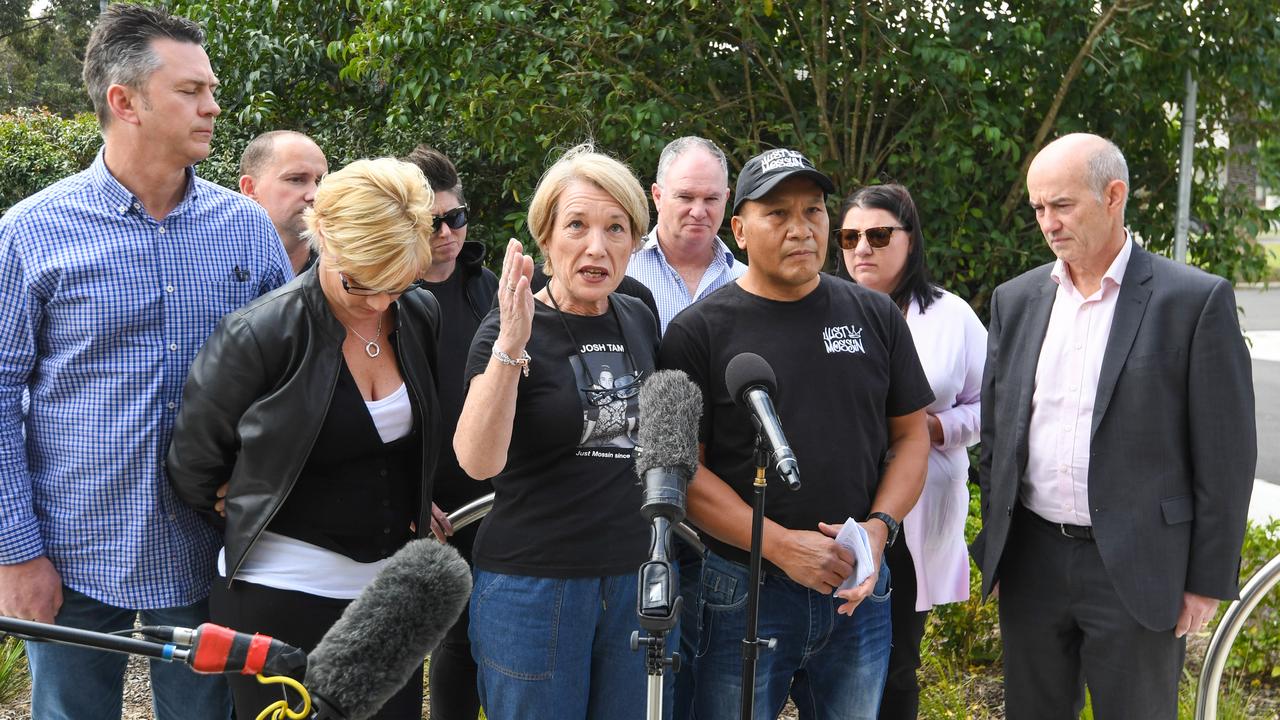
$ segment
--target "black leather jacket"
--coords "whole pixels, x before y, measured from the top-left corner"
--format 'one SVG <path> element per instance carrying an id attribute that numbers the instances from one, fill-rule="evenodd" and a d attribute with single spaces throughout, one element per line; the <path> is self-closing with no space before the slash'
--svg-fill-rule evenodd
<path id="1" fill-rule="evenodd" d="M 227 481 L 225 537 L 228 583 L 234 577 L 250 548 L 286 499 L 305 464 L 328 411 L 341 366 L 341 345 L 347 333 L 327 304 L 314 267 L 290 283 L 225 316 L 192 363 L 167 460 L 169 479 L 181 499 L 220 525 L 221 519 L 214 510 L 216 488 Z M 420 536 L 430 528 L 431 483 L 438 449 L 440 424 L 435 366 L 440 322 L 440 309 L 433 295 L 415 287 L 395 302 L 394 344 L 407 387 L 415 395 L 424 445 L 416 526 Z"/>

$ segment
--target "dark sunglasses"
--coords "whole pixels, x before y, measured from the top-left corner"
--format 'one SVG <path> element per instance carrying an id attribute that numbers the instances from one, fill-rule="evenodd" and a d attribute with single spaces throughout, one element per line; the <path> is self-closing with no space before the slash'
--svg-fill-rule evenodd
<path id="1" fill-rule="evenodd" d="M 465 204 L 454 208 L 446 212 L 442 215 L 432 216 L 432 230 L 433 234 L 439 232 L 442 226 L 446 224 L 453 230 L 459 229 L 467 225 L 469 219 L 467 213 L 469 208 Z"/>
<path id="2" fill-rule="evenodd" d="M 871 247 L 877 249 L 883 248 L 888 245 L 895 230 L 908 230 L 908 228 L 900 226 L 868 227 L 864 232 L 856 229 L 836 229 L 833 233 L 834 238 L 842 249 L 851 250 L 856 248 L 861 237 L 865 237 Z"/>
<path id="3" fill-rule="evenodd" d="M 338 272 L 343 289 L 349 294 L 359 296 L 371 296 L 385 294 L 396 296 L 402 295 L 417 286 L 416 282 L 400 290 L 391 291 L 379 290 L 362 286 L 351 282 L 344 272 Z"/>
<path id="4" fill-rule="evenodd" d="M 580 388 L 586 396 L 588 402 L 595 407 L 602 407 L 610 404 L 616 400 L 624 400 L 637 396 L 646 377 L 645 371 L 636 371 L 638 372 L 620 376 L 614 379 L 612 388 L 601 388 L 597 387 L 585 388 Z"/>

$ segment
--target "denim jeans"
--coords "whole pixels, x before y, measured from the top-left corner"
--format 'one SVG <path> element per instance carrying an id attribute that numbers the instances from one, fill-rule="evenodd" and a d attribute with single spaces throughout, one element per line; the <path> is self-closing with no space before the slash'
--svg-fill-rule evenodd
<path id="1" fill-rule="evenodd" d="M 32 717 L 44 720 L 119 720 L 122 710 L 123 680 L 128 657 L 118 653 L 45 642 L 28 642 L 26 646 L 32 681 Z M 197 674 L 183 663 L 151 660 L 149 664 L 154 713 L 157 720 L 227 720 L 231 714 L 231 702 L 226 683 L 221 676 Z M 194 627 L 209 619 L 205 600 L 189 606 L 138 611 L 111 606 L 63 586 L 63 603 L 55 620 L 58 625 L 102 632 L 109 632 L 133 627 L 136 616 L 140 614 L 142 624 Z"/>
<path id="2" fill-rule="evenodd" d="M 630 647 L 631 633 L 638 630 L 636 574 L 605 577 L 561 579 L 499 574 L 476 569 L 470 608 L 472 652 L 479 668 L 478 690 L 487 717 L 491 720 L 566 720 L 601 718 L 612 720 L 641 719 L 646 716 L 647 684 L 644 649 L 633 651 Z M 664 675 L 664 717 L 670 718 L 672 679 L 669 669 Z M 667 650 L 678 646 L 678 629 L 667 637 Z"/>
<path id="3" fill-rule="evenodd" d="M 756 666 L 754 715 L 757 719 L 777 718 L 790 694 L 803 720 L 825 718 L 848 720 L 875 720 L 883 690 L 891 647 L 890 576 L 884 564 L 872 595 L 861 602 L 851 617 L 835 613 L 843 601 L 808 589 L 781 575 L 764 573 L 760 594 L 758 636 L 778 641 L 773 651 L 762 647 Z M 695 669 L 695 717 L 699 720 L 738 720 L 741 703 L 742 673 L 742 641 L 745 635 L 749 568 L 709 552 L 703 565 L 699 651 Z"/>

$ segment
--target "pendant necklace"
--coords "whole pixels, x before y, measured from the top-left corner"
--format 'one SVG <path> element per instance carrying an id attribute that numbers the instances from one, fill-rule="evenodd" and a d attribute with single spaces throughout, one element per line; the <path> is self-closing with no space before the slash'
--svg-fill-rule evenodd
<path id="1" fill-rule="evenodd" d="M 365 343 L 364 350 L 370 358 L 375 358 L 379 356 L 381 351 L 380 345 L 377 341 L 380 336 L 382 327 L 382 319 L 380 315 L 378 323 L 377 331 L 372 339 L 366 338 L 357 331 L 352 326 L 345 326 L 362 341 Z"/>

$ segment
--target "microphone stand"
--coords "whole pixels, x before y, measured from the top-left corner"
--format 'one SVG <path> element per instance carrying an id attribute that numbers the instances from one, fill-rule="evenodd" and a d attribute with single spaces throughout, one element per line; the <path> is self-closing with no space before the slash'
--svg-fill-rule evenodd
<path id="1" fill-rule="evenodd" d="M 762 433 L 757 433 L 755 445 L 755 470 L 749 575 L 747 598 L 746 634 L 743 641 L 742 652 L 743 656 L 741 710 L 741 720 L 752 720 L 755 691 L 755 672 L 758 658 L 762 647 L 772 650 L 776 647 L 776 639 L 758 639 L 758 610 L 761 580 L 763 521 L 766 489 L 765 469 L 770 455 L 769 445 Z"/>
<path id="2" fill-rule="evenodd" d="M 125 636 L 0 616 L 0 633 L 6 633 L 22 640 L 45 642 L 52 642 L 79 647 L 96 649 L 130 655 L 136 655 L 164 661 L 185 661 L 191 651 L 174 643 L 162 643 Z"/>
<path id="3" fill-rule="evenodd" d="M 672 519 L 661 514 L 655 514 L 651 521 L 651 558 L 641 566 L 638 572 L 637 597 L 637 612 L 640 626 L 649 634 L 641 638 L 639 631 L 632 632 L 630 644 L 632 651 L 638 650 L 642 645 L 646 647 L 647 701 L 646 719 L 661 720 L 663 716 L 663 682 L 665 669 L 670 666 L 673 672 L 680 672 L 681 658 L 679 653 L 673 653 L 669 658 L 665 656 L 666 636 L 675 625 L 680 613 L 682 598 L 673 592 L 673 573 L 669 552 L 672 524 Z"/>

